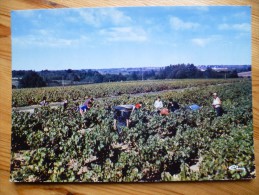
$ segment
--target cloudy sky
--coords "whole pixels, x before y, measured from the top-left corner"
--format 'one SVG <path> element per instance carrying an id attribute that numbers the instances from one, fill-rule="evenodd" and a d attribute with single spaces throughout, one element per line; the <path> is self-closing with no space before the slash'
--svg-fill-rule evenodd
<path id="1" fill-rule="evenodd" d="M 98 68 L 139 67 L 162 66 L 181 63 L 192 63 L 196 65 L 213 65 L 217 64 L 232 65 L 238 65 L 251 64 L 251 8 L 247 6 L 189 7 L 181 7 L 134 7 L 112 8 L 59 9 L 39 10 L 13 11 L 11 15 L 12 37 L 12 70 L 24 70 L 28 69 L 37 70 L 79 69 Z"/>

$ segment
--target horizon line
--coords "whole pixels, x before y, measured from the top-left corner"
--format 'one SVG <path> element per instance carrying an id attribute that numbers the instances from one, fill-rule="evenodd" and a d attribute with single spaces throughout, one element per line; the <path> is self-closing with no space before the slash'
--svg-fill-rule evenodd
<path id="1" fill-rule="evenodd" d="M 251 64 L 233 64 L 229 65 L 223 64 L 216 64 L 206 65 L 204 64 L 200 65 L 196 65 L 192 63 L 186 63 L 188 64 L 183 63 L 179 63 L 177 64 L 172 64 L 165 66 L 151 66 L 135 67 L 125 67 L 103 68 L 88 68 L 74 69 L 70 68 L 66 69 L 44 69 L 40 70 L 30 69 L 12 69 L 12 71 L 37 71 L 35 72 L 44 71 L 56 71 L 69 70 L 99 70 L 116 69 L 129 69 L 146 68 L 162 68 L 173 65 L 188 65 L 192 64 L 197 67 L 200 66 L 251 66 Z"/>

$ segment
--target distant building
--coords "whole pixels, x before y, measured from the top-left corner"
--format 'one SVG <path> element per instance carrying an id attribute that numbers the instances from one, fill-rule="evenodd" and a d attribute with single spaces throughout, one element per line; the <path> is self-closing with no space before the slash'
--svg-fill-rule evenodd
<path id="1" fill-rule="evenodd" d="M 19 81 L 23 78 L 17 77 L 13 77 L 12 80 L 12 88 L 19 88 Z"/>
<path id="2" fill-rule="evenodd" d="M 220 68 L 214 67 L 211 69 L 217 72 L 226 72 L 230 70 L 227 68 Z"/>
<path id="3" fill-rule="evenodd" d="M 252 76 L 252 72 L 250 71 L 246 72 L 242 72 L 238 73 L 238 77 L 247 78 L 251 78 Z"/>

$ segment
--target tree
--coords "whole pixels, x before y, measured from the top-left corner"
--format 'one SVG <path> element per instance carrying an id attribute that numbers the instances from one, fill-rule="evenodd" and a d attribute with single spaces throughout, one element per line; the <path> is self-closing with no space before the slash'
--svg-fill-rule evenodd
<path id="1" fill-rule="evenodd" d="M 206 79 L 207 78 L 213 78 L 215 74 L 215 73 L 211 67 L 208 67 L 204 73 Z"/>
<path id="2" fill-rule="evenodd" d="M 74 72 L 73 71 L 72 69 L 69 69 L 65 72 L 70 73 Z"/>
<path id="3" fill-rule="evenodd" d="M 42 87 L 46 86 L 46 83 L 44 82 L 42 77 L 38 75 L 35 71 L 30 71 L 26 73 L 20 81 L 19 84 L 22 88 L 29 88 L 38 87 Z"/>
<path id="4" fill-rule="evenodd" d="M 73 81 L 80 81 L 80 77 L 77 75 L 75 74 L 73 75 L 74 77 Z"/>
<path id="5" fill-rule="evenodd" d="M 175 76 L 177 79 L 187 78 L 186 73 L 185 75 L 185 70 L 183 69 L 179 69 L 181 70 L 178 70 Z"/>
<path id="6" fill-rule="evenodd" d="M 237 70 L 233 70 L 229 73 L 228 77 L 231 78 L 238 78 L 238 75 Z"/>
<path id="7" fill-rule="evenodd" d="M 128 77 L 127 79 L 130 80 L 138 80 L 139 76 L 138 78 L 138 72 L 137 71 L 133 71 Z"/>

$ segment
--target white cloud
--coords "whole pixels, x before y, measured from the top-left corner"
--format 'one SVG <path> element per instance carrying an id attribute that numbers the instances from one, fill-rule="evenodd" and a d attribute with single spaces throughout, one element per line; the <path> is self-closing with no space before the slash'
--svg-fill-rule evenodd
<path id="1" fill-rule="evenodd" d="M 196 45 L 203 47 L 209 42 L 209 39 L 199 38 L 195 38 L 191 40 L 193 44 L 194 43 Z"/>
<path id="2" fill-rule="evenodd" d="M 204 47 L 213 42 L 218 41 L 222 38 L 218 35 L 212 35 L 212 36 L 204 38 L 195 38 L 191 39 L 191 42 L 196 45 L 200 47 Z"/>
<path id="3" fill-rule="evenodd" d="M 147 34 L 142 28 L 124 27 L 114 27 L 116 28 L 102 29 L 100 32 L 101 35 L 104 36 L 105 39 L 109 41 L 127 41 L 142 42 L 147 40 Z"/>
<path id="4" fill-rule="evenodd" d="M 224 24 L 220 24 L 218 27 L 219 30 L 233 30 L 242 31 L 249 32 L 251 29 L 251 25 L 248 23 L 232 24 L 222 23 Z"/>
<path id="5" fill-rule="evenodd" d="M 107 22 L 111 23 L 115 25 L 126 24 L 130 23 L 133 20 L 128 16 L 127 16 L 122 12 L 117 9 L 113 8 L 100 8 L 98 9 L 91 9 L 79 10 L 78 12 L 79 14 L 83 19 L 86 23 L 95 26 L 100 26 L 104 23 Z"/>
<path id="6" fill-rule="evenodd" d="M 186 22 L 177 17 L 170 17 L 170 24 L 173 29 L 178 30 L 182 30 L 195 29 L 199 27 L 201 25 L 198 23 L 190 22 Z"/>
<path id="7" fill-rule="evenodd" d="M 29 47 L 33 46 L 40 47 L 59 47 L 74 46 L 79 44 L 83 42 L 88 40 L 88 38 L 84 36 L 82 36 L 76 39 L 63 38 L 59 38 L 51 36 L 41 36 L 27 35 L 29 36 L 24 36 L 16 37 L 12 38 L 12 41 L 15 46 Z"/>

